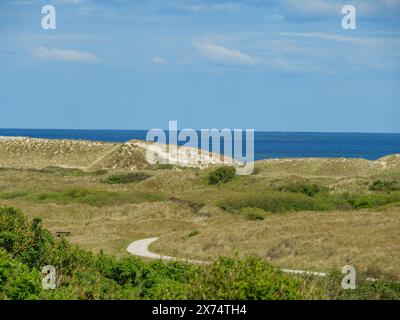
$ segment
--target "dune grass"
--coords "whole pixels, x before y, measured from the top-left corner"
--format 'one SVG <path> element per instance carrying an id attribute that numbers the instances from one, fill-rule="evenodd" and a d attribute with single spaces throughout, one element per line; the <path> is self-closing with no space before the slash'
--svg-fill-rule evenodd
<path id="1" fill-rule="evenodd" d="M 35 170 L 7 169 L 0 170 L 0 205 L 12 205 L 22 209 L 31 218 L 38 216 L 42 218 L 45 226 L 53 233 L 60 230 L 71 231 L 70 242 L 95 252 L 104 251 L 122 257 L 126 255 L 126 247 L 133 241 L 142 238 L 160 236 L 160 241 L 154 244 L 152 249 L 162 254 L 202 260 L 215 260 L 220 255 L 234 257 L 237 253 L 240 257 L 251 254 L 283 267 L 326 271 L 332 268 L 336 270 L 349 263 L 355 264 L 361 270 L 373 270 L 378 275 L 394 275 L 400 277 L 400 258 L 392 254 L 400 250 L 399 225 L 399 191 L 369 190 L 375 180 L 399 181 L 399 172 L 387 170 L 378 174 L 372 170 L 370 175 L 351 175 L 351 170 L 339 171 L 340 175 L 334 175 L 334 162 L 330 161 L 329 172 L 319 169 L 307 174 L 308 167 L 297 167 L 297 161 L 277 163 L 278 170 L 271 164 L 257 163 L 258 173 L 252 176 L 236 177 L 230 181 L 213 185 L 207 184 L 207 177 L 214 168 L 204 170 L 192 169 L 166 168 L 162 170 L 142 169 L 133 173 L 144 172 L 152 178 L 130 183 L 102 183 L 103 179 L 115 175 L 128 176 L 132 171 L 107 171 L 91 172 L 53 168 Z M 319 161 L 313 159 L 312 164 L 317 165 Z M 196 234 L 188 237 L 195 230 Z"/>

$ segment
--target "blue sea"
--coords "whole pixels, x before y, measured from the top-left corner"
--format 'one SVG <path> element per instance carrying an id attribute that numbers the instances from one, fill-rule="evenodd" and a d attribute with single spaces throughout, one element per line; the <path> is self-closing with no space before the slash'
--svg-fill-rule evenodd
<path id="1" fill-rule="evenodd" d="M 400 133 L 315 133 L 293 132 L 255 132 L 255 159 L 306 157 L 330 157 L 363 158 L 371 160 L 375 160 L 386 155 L 391 154 L 400 153 Z M 0 129 L 0 136 L 21 136 L 37 138 L 62 139 L 75 139 L 90 140 L 112 142 L 123 142 L 134 139 L 145 140 L 147 131 L 143 130 L 60 130 L 38 129 Z"/>

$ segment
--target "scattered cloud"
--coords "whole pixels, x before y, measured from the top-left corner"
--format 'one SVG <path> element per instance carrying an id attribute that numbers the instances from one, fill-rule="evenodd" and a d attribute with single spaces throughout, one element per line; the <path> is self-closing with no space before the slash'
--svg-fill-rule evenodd
<path id="1" fill-rule="evenodd" d="M 152 59 L 152 62 L 156 64 L 167 64 L 168 62 L 167 60 L 163 58 L 158 56 L 154 56 Z"/>
<path id="2" fill-rule="evenodd" d="M 32 52 L 35 57 L 45 60 L 59 60 L 75 62 L 94 62 L 99 59 L 95 55 L 91 53 L 68 49 L 53 48 L 37 47 Z"/>
<path id="3" fill-rule="evenodd" d="M 188 11 L 194 13 L 200 13 L 217 12 L 221 13 L 234 12 L 238 11 L 242 8 L 243 4 L 239 2 L 233 3 L 235 2 L 227 3 L 203 3 L 200 2 L 196 3 L 191 3 L 193 4 L 184 3 L 177 5 L 176 4 L 176 8 L 182 11 Z"/>
<path id="4" fill-rule="evenodd" d="M 333 41 L 340 42 L 345 42 L 354 41 L 358 39 L 353 37 L 326 33 L 318 32 L 302 32 L 304 33 L 298 32 L 283 32 L 280 34 L 284 36 L 295 37 L 300 37 L 312 39 L 323 40 Z"/>
<path id="5" fill-rule="evenodd" d="M 195 42 L 193 44 L 200 54 L 205 57 L 215 62 L 231 65 L 241 65 L 252 66 L 257 64 L 257 60 L 254 58 L 236 49 L 227 48 L 222 46 L 209 43 Z"/>

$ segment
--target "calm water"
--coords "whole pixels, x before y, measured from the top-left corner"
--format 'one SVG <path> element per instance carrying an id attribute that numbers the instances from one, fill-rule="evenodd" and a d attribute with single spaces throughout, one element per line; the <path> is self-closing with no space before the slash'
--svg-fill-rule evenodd
<path id="1" fill-rule="evenodd" d="M 349 133 L 306 133 L 284 132 L 255 132 L 255 159 L 301 157 L 336 157 L 363 158 L 373 160 L 389 154 L 400 153 L 400 134 Z M 63 139 L 75 139 L 92 140 L 114 142 L 124 142 L 133 139 L 138 139 L 145 140 L 146 135 L 146 131 L 142 130 L 58 130 L 33 129 L 0 129 L 0 136 L 24 136 L 38 138 Z"/>

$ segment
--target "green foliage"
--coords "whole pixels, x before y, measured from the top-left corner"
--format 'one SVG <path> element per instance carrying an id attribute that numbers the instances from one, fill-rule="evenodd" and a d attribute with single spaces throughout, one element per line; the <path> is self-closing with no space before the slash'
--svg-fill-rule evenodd
<path id="1" fill-rule="evenodd" d="M 161 201 L 165 199 L 161 194 L 146 192 L 137 192 L 133 193 L 129 192 L 115 192 L 103 190 L 94 190 L 82 188 L 75 188 L 62 191 L 46 192 L 35 195 L 33 200 L 40 202 L 47 202 L 61 204 L 67 204 L 73 202 L 82 203 L 98 207 L 109 206 L 126 203 L 138 203 L 146 201 Z"/>
<path id="2" fill-rule="evenodd" d="M 313 197 L 317 194 L 321 192 L 326 192 L 327 188 L 321 185 L 314 183 L 305 182 L 297 181 L 298 182 L 286 183 L 282 185 L 277 188 L 279 191 L 288 192 L 301 193 L 311 197 Z"/>
<path id="3" fill-rule="evenodd" d="M 192 231 L 188 234 L 188 238 L 193 237 L 199 234 L 201 232 L 197 230 L 194 230 Z"/>
<path id="4" fill-rule="evenodd" d="M 216 185 L 222 183 L 226 183 L 234 179 L 236 175 L 236 170 L 234 167 L 228 166 L 223 166 L 216 169 L 209 173 L 207 177 L 208 183 L 210 185 Z"/>
<path id="5" fill-rule="evenodd" d="M 383 194 L 372 194 L 358 195 L 354 195 L 349 197 L 348 202 L 353 207 L 357 209 L 364 208 L 375 208 L 389 204 L 393 203 L 400 202 L 400 194 L 398 191 L 397 193 Z"/>
<path id="6" fill-rule="evenodd" d="M 28 194 L 27 192 L 19 191 L 12 191 L 10 192 L 1 192 L 0 195 L 0 199 L 7 199 L 7 200 L 19 198 L 24 197 Z"/>
<path id="7" fill-rule="evenodd" d="M 240 210 L 240 214 L 241 214 L 250 220 L 264 220 L 268 214 L 269 213 L 264 210 L 259 208 L 245 207 Z"/>
<path id="8" fill-rule="evenodd" d="M 196 280 L 192 290 L 193 292 L 193 298 L 206 299 L 273 299 L 302 299 L 307 298 L 310 293 L 303 289 L 301 279 L 283 273 L 278 268 L 274 267 L 258 258 L 230 259 L 222 259 L 205 268 Z"/>
<path id="9" fill-rule="evenodd" d="M 377 208 L 389 205 L 400 204 L 400 192 L 393 192 L 389 194 L 356 194 L 352 195 L 344 194 L 334 194 L 320 193 L 316 194 L 312 197 L 301 193 L 296 193 L 290 192 L 286 193 L 274 191 L 268 191 L 263 193 L 255 192 L 239 193 L 223 199 L 218 202 L 218 206 L 227 211 L 237 214 L 243 213 L 246 215 L 250 210 L 245 208 L 257 208 L 269 212 L 273 212 L 306 211 L 304 210 L 317 211 L 321 211 L 337 209 L 345 210 L 348 209 Z"/>
<path id="10" fill-rule="evenodd" d="M 152 176 L 144 172 L 130 172 L 128 173 L 123 173 L 112 175 L 102 180 L 103 183 L 114 184 L 125 184 L 139 182 L 143 181 L 151 177 Z"/>
<path id="11" fill-rule="evenodd" d="M 0 250 L 0 300 L 10 299 L 14 300 L 37 299 L 41 291 L 40 273 L 34 270 L 29 270 L 28 266 L 12 258 L 13 257 L 4 250 Z"/>
<path id="12" fill-rule="evenodd" d="M 335 272 L 330 274 L 327 278 L 320 282 L 319 286 L 323 288 L 328 294 L 328 299 L 345 300 L 400 300 L 400 284 L 399 282 L 384 280 L 370 281 L 366 281 L 365 276 L 357 277 L 356 289 L 352 290 L 345 290 L 336 284 L 342 282 L 343 274 L 339 272 Z"/>
<path id="13" fill-rule="evenodd" d="M 150 165 L 149 168 L 151 170 L 169 170 L 174 169 L 175 166 L 172 164 L 166 163 L 164 164 L 160 164 Z"/>
<path id="14" fill-rule="evenodd" d="M 46 230 L 42 228 L 40 219 L 34 219 L 30 224 L 21 212 L 13 208 L 5 207 L 0 209 L 0 299 L 175 299 L 314 299 L 318 298 L 351 299 L 400 299 L 400 287 L 398 283 L 381 281 L 371 283 L 361 282 L 358 289 L 354 291 L 344 291 L 340 289 L 340 279 L 337 274 L 319 283 L 310 283 L 307 279 L 283 273 L 277 268 L 258 258 L 228 259 L 224 257 L 209 265 L 196 265 L 181 261 L 164 262 L 160 260 L 146 261 L 136 257 L 129 257 L 118 259 L 102 253 L 96 254 L 69 245 L 65 239 L 56 239 Z M 42 290 L 40 269 L 45 265 L 54 265 L 57 272 L 57 286 L 55 290 Z"/>
<path id="15" fill-rule="evenodd" d="M 55 166 L 49 166 L 39 169 L 27 169 L 28 171 L 37 172 L 54 175 L 55 174 L 61 176 L 73 176 L 77 177 L 88 176 L 94 176 L 103 175 L 107 173 L 107 170 L 103 169 L 101 169 L 93 171 L 85 171 L 80 169 L 74 168 L 67 168 Z"/>
<path id="16" fill-rule="evenodd" d="M 384 191 L 388 192 L 393 191 L 400 190 L 400 182 L 396 181 L 378 180 L 376 180 L 372 182 L 372 183 L 369 187 L 370 190 L 373 191 Z"/>
<path id="17" fill-rule="evenodd" d="M 309 210 L 318 211 L 331 209 L 331 205 L 320 199 L 316 199 L 302 194 L 290 193 L 284 193 L 273 191 L 262 194 L 263 193 L 242 193 L 220 200 L 218 204 L 223 209 L 236 213 L 243 208 L 258 208 L 270 212 L 300 211 L 305 210 Z"/>

